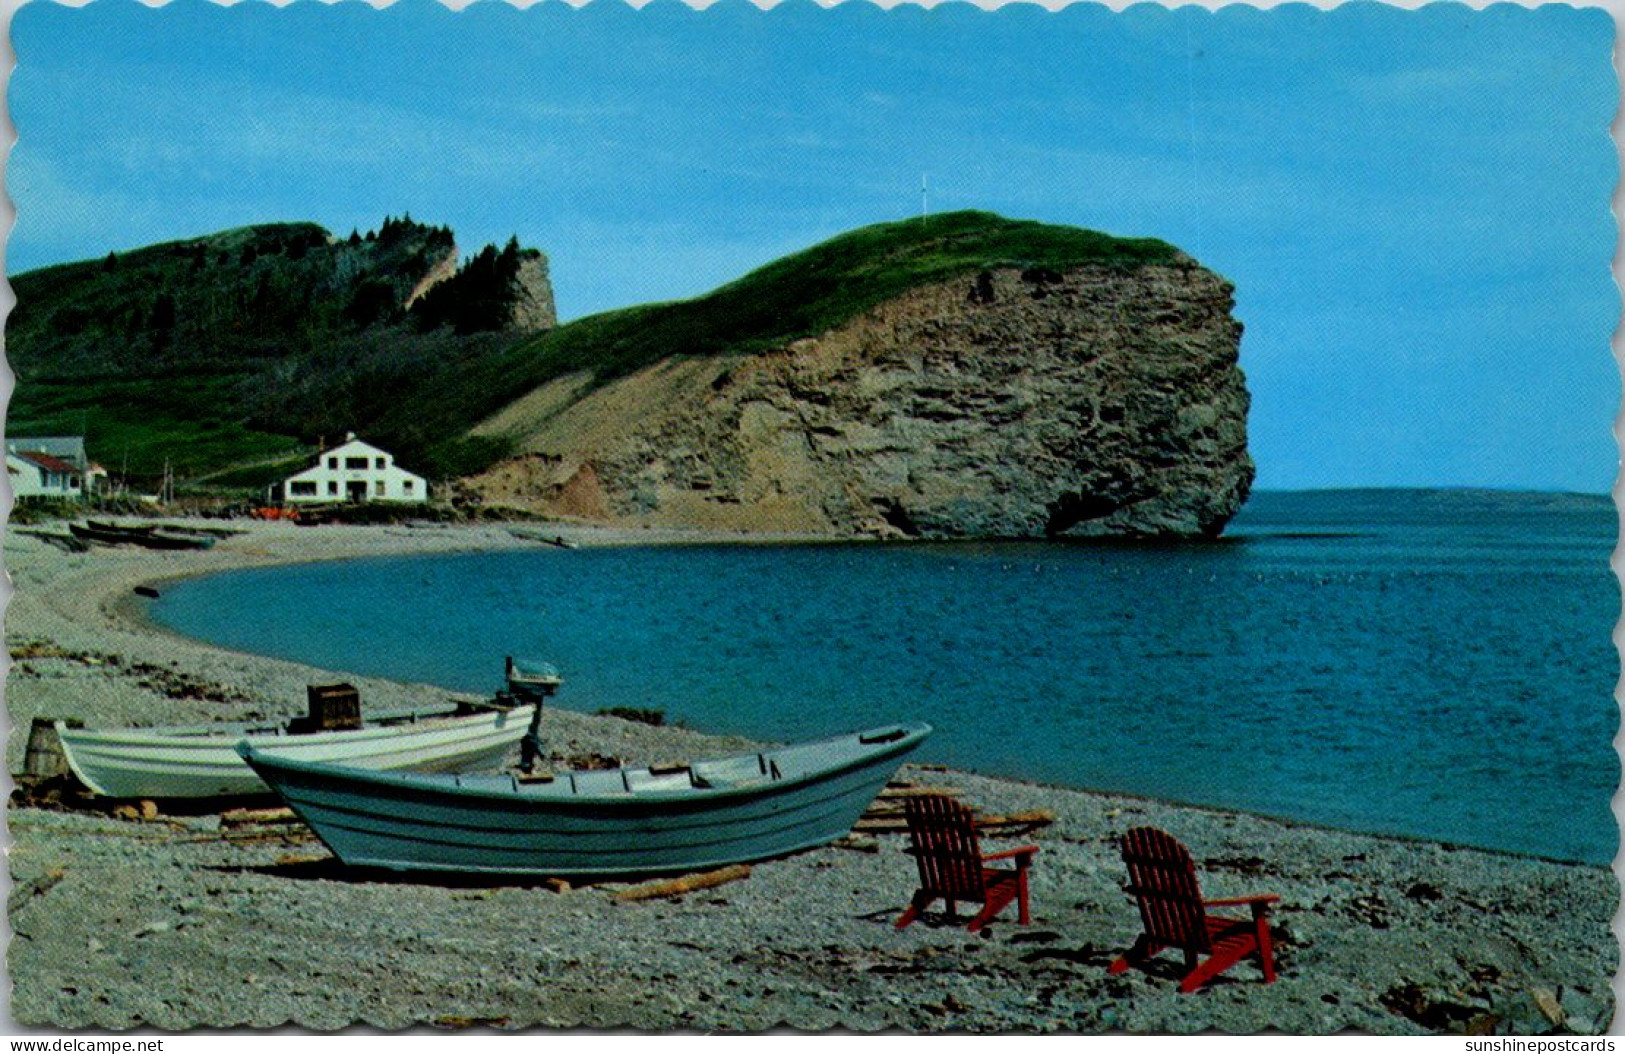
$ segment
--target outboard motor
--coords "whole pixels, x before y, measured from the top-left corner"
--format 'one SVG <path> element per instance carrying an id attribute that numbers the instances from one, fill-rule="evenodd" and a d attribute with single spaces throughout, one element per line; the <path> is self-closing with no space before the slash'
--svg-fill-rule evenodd
<path id="1" fill-rule="evenodd" d="M 518 660 L 508 655 L 505 666 L 506 694 L 516 705 L 536 704 L 529 728 L 521 741 L 520 769 L 527 773 L 533 772 L 542 756 L 542 746 L 540 738 L 540 723 L 545 701 L 557 692 L 563 681 L 556 668 L 549 664 L 532 660 Z"/>

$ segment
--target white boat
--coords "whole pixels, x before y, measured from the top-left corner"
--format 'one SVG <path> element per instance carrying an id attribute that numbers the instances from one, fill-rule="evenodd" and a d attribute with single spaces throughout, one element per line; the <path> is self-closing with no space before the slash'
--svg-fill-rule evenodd
<path id="1" fill-rule="evenodd" d="M 523 777 L 516 775 L 429 775 L 367 772 L 351 767 L 295 761 L 284 751 L 266 751 L 247 739 L 236 748 L 345 865 L 408 871 L 602 877 L 685 872 L 774 857 L 825 844 L 847 833 L 900 765 L 932 731 L 927 724 L 905 724 L 708 761 Z"/>
<path id="2" fill-rule="evenodd" d="M 291 733 L 278 726 L 235 724 L 98 730 L 68 727 L 62 720 L 54 724 L 68 764 L 75 776 L 95 793 L 116 798 L 182 798 L 266 794 L 271 790 L 233 749 L 244 738 L 256 749 L 296 761 L 339 764 L 361 769 L 439 772 L 498 766 L 529 728 L 538 707 L 534 703 L 509 707 L 442 709 L 380 715 L 357 729 Z"/>

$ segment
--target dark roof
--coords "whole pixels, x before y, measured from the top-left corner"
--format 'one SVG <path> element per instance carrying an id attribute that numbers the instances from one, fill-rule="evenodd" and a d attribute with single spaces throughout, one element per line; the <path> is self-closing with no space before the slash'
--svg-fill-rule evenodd
<path id="1" fill-rule="evenodd" d="M 24 460 L 48 471 L 63 473 L 78 473 L 78 468 L 74 465 L 57 457 L 38 451 L 13 451 L 15 455 Z"/>
<path id="2" fill-rule="evenodd" d="M 13 450 L 20 449 L 40 452 L 81 464 L 87 461 L 84 436 L 50 436 L 28 437 L 13 436 L 7 438 L 7 448 Z"/>

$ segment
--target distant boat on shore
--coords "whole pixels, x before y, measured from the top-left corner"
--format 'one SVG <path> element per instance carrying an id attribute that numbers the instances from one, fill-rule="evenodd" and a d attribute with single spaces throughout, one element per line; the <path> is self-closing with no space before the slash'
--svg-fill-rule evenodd
<path id="1" fill-rule="evenodd" d="M 236 750 L 345 864 L 398 870 L 537 875 L 566 878 L 673 873 L 764 859 L 825 844 L 847 833 L 899 766 L 932 732 L 926 724 L 910 723 L 720 759 L 662 766 L 564 772 L 539 778 L 514 775 L 427 775 L 375 772 L 302 760 L 245 738 Z"/>
<path id="2" fill-rule="evenodd" d="M 364 769 L 440 771 L 497 766 L 530 726 L 536 706 L 492 707 L 478 708 L 441 708 L 382 715 L 355 729 L 293 733 L 280 726 L 232 724 L 102 730 L 71 728 L 61 720 L 54 724 L 70 769 L 93 793 L 119 798 L 190 798 L 263 794 L 270 791 L 233 749 L 240 741 L 275 750 L 282 756 L 312 762 L 342 763 Z"/>
<path id="3" fill-rule="evenodd" d="M 530 541 L 563 549 L 574 549 L 578 547 L 576 543 L 568 540 L 560 535 L 549 535 L 540 531 L 524 528 L 510 528 L 508 533 L 512 536 L 521 540 Z"/>
<path id="4" fill-rule="evenodd" d="M 131 544 L 158 550 L 183 550 L 206 549 L 212 547 L 217 539 L 212 535 L 181 533 L 162 529 L 154 525 L 124 526 L 88 520 L 86 525 L 69 524 L 69 533 L 82 540 L 111 545 Z"/>

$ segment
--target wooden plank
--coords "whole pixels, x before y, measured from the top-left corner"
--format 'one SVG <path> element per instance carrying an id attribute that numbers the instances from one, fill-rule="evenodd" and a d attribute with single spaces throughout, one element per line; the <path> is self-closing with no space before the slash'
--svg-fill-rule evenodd
<path id="1" fill-rule="evenodd" d="M 633 886 L 619 892 L 615 896 L 616 901 L 633 902 L 679 895 L 749 878 L 752 868 L 748 865 L 732 865 L 713 871 L 686 875 L 676 879 L 652 882 Z"/>
<path id="2" fill-rule="evenodd" d="M 316 835 L 304 826 L 270 827 L 258 830 L 243 830 L 223 832 L 218 836 L 227 843 L 237 846 L 280 842 L 286 844 L 308 843 L 317 841 Z"/>
<path id="3" fill-rule="evenodd" d="M 877 818 L 860 818 L 854 825 L 852 830 L 856 832 L 885 833 L 893 833 L 906 832 L 908 828 L 905 818 L 875 817 Z"/>
<path id="4" fill-rule="evenodd" d="M 996 828 L 1042 826 L 1055 822 L 1053 810 L 1042 808 L 1034 810 L 1005 814 L 980 815 L 975 818 L 975 825 L 980 830 Z M 853 832 L 891 833 L 906 832 L 908 828 L 905 815 L 898 813 L 871 814 L 867 813 L 854 824 Z"/>
<path id="5" fill-rule="evenodd" d="M 273 862 L 278 866 L 301 866 L 324 861 L 332 858 L 326 854 L 283 854 Z"/>
<path id="6" fill-rule="evenodd" d="M 560 878 L 552 877 L 542 879 L 541 884 L 543 887 L 560 894 L 568 892 L 573 888 L 569 881 Z"/>
<path id="7" fill-rule="evenodd" d="M 978 828 L 1026 825 L 1046 825 L 1055 821 L 1055 815 L 1052 809 L 1045 808 L 1006 814 L 994 814 L 978 816 L 976 822 Z"/>
<path id="8" fill-rule="evenodd" d="M 250 809 L 244 808 L 228 810 L 220 815 L 221 828 L 238 828 L 252 825 L 269 824 L 287 824 L 297 822 L 296 816 L 290 808 L 282 807 L 265 809 Z"/>
<path id="9" fill-rule="evenodd" d="M 905 786 L 889 786 L 877 794 L 877 800 L 905 799 L 915 797 L 930 795 L 938 795 L 950 797 L 958 797 L 962 795 L 962 789 L 955 787 Z"/>
<path id="10" fill-rule="evenodd" d="M 875 839 L 857 835 L 846 835 L 830 843 L 831 847 L 872 854 L 879 852 L 880 845 Z"/>

